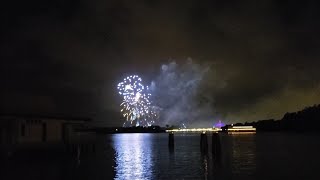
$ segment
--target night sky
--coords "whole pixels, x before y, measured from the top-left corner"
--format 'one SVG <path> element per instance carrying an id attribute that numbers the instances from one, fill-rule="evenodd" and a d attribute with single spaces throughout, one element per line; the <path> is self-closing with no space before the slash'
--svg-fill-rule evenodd
<path id="1" fill-rule="evenodd" d="M 182 63 L 190 57 L 195 62 L 201 64 L 211 64 L 212 72 L 206 82 L 212 95 L 213 122 L 217 117 L 227 122 L 242 122 L 273 118 L 279 119 L 288 111 L 296 111 L 320 102 L 320 73 L 319 69 L 320 45 L 320 11 L 316 0 L 312 1 L 246 0 L 186 0 L 182 1 L 164 0 L 159 1 L 103 0 L 78 1 L 74 0 L 32 1 L 9 1 L 0 7 L 1 27 L 0 32 L 0 103 L 1 113 L 61 114 L 71 116 L 93 117 L 95 120 L 110 126 L 123 124 L 113 119 L 111 114 L 119 111 L 118 107 L 120 100 L 116 90 L 116 85 L 124 76 L 134 73 L 139 74 L 146 82 L 150 82 L 159 73 L 161 65 L 174 60 L 178 63 Z"/>

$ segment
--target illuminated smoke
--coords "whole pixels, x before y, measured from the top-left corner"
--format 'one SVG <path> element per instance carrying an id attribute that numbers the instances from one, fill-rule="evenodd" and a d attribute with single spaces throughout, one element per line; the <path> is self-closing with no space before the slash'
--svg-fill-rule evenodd
<path id="1" fill-rule="evenodd" d="M 150 88 L 153 95 L 152 97 L 152 101 L 160 110 L 160 118 L 159 125 L 163 126 L 167 124 L 170 125 L 177 125 L 182 127 L 183 125 L 192 126 L 197 126 L 197 123 L 201 121 L 207 121 L 208 119 L 212 119 L 211 100 L 202 86 L 203 78 L 209 72 L 209 67 L 194 63 L 189 58 L 185 64 L 180 65 L 175 62 L 170 62 L 172 63 L 162 65 L 160 75 L 151 83 Z"/>

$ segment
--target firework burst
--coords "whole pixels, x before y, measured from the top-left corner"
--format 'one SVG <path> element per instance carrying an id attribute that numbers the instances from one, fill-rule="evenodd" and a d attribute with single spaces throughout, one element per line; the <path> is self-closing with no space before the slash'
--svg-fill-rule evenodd
<path id="1" fill-rule="evenodd" d="M 117 87 L 120 95 L 123 97 L 123 101 L 120 105 L 122 114 L 126 119 L 125 123 L 124 121 L 124 126 L 133 126 L 135 122 L 136 127 L 137 126 L 149 126 L 153 124 L 155 120 L 150 120 L 150 113 L 155 114 L 154 113 L 150 108 L 151 104 L 149 98 L 150 100 L 151 93 L 150 95 L 148 86 L 144 86 L 142 83 L 142 79 L 138 76 L 137 75 L 133 75 L 127 77 L 123 79 L 123 81 L 119 83 Z"/>

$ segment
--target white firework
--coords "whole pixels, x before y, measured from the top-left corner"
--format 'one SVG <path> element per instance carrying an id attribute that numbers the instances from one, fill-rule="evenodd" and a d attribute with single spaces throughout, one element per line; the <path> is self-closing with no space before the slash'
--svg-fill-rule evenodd
<path id="1" fill-rule="evenodd" d="M 149 89 L 148 86 L 144 86 L 142 83 L 142 79 L 139 76 L 135 75 L 125 77 L 123 81 L 119 83 L 117 87 L 121 96 L 123 96 L 123 100 L 121 104 L 120 103 L 121 109 L 121 111 L 126 120 L 124 124 L 125 127 L 129 121 L 131 127 L 133 124 L 135 120 L 136 122 L 136 126 L 142 125 L 143 126 L 149 126 L 153 124 L 152 122 L 149 122 L 150 106 L 151 104 L 149 100 L 151 95 L 152 94 L 148 93 Z"/>

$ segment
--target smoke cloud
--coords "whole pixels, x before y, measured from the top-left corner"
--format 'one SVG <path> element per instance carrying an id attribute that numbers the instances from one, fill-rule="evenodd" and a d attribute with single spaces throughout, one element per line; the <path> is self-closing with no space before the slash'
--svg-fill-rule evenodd
<path id="1" fill-rule="evenodd" d="M 174 61 L 167 64 L 163 64 L 160 69 L 160 74 L 151 84 L 150 88 L 152 92 L 153 104 L 160 108 L 160 118 L 158 124 L 162 126 L 167 125 L 190 126 L 194 127 L 199 126 L 204 122 L 209 123 L 208 119 L 212 118 L 213 113 L 212 102 L 212 98 L 205 89 L 205 84 L 203 80 L 210 74 L 210 66 L 198 64 L 192 61 L 189 57 L 184 64 L 178 64 Z"/>

